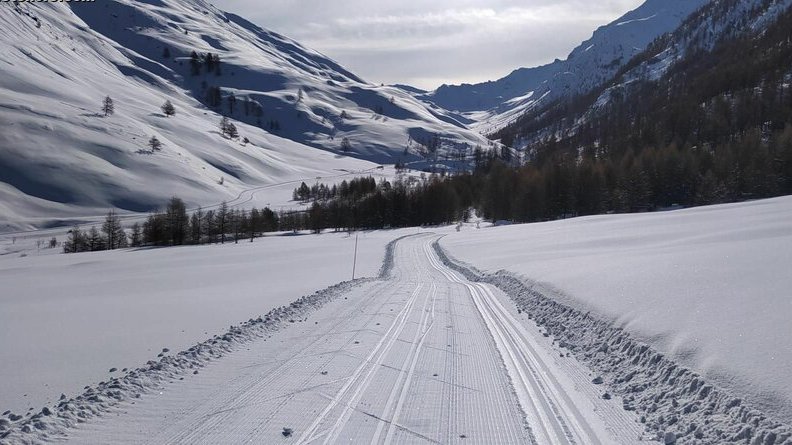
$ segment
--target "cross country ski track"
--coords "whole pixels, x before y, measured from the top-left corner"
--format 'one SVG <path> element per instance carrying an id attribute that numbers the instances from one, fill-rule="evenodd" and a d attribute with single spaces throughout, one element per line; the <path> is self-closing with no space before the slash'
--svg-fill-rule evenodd
<path id="1" fill-rule="evenodd" d="M 490 285 L 471 282 L 441 263 L 430 245 L 439 238 L 431 233 L 402 238 L 395 246 L 392 276 L 355 286 L 308 316 L 267 337 L 253 340 L 202 369 L 133 401 L 122 402 L 108 412 L 70 429 L 60 441 L 71 443 L 210 444 L 284 443 L 295 444 L 361 443 L 372 444 L 426 443 L 435 444 L 458 443 L 606 444 L 638 442 L 643 428 L 616 400 L 603 400 L 587 369 L 569 357 L 562 356 L 524 314 L 519 314 L 510 299 Z"/>

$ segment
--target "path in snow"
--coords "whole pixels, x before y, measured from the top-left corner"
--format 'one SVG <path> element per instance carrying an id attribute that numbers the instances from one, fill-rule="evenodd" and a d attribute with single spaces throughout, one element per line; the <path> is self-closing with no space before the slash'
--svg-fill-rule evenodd
<path id="1" fill-rule="evenodd" d="M 256 340 L 199 371 L 132 402 L 124 402 L 99 419 L 89 421 L 68 433 L 71 441 L 82 444 L 115 442 L 187 444 L 208 443 L 502 443 L 579 444 L 636 443 L 643 429 L 617 400 L 602 400 L 589 372 L 571 358 L 563 357 L 523 314 L 519 314 L 511 301 L 493 286 L 470 282 L 441 263 L 430 246 L 436 235 L 409 236 L 397 244 L 392 279 L 367 282 L 318 310 L 301 323 L 295 323 L 265 339 Z M 284 438 L 284 428 L 292 429 L 294 433 Z"/>

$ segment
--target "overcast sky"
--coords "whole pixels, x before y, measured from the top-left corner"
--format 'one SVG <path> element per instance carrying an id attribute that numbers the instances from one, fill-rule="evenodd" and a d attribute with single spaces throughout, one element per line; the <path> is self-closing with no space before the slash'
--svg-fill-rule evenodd
<path id="1" fill-rule="evenodd" d="M 370 82 L 381 83 L 404 83 L 432 90 L 443 83 L 473 83 L 500 78 L 519 67 L 537 66 L 564 57 L 582 41 L 590 37 L 594 30 L 640 5 L 644 0 L 404 0 L 398 1 L 384 0 L 212 0 L 221 9 L 238 14 L 265 28 L 281 33 L 327 55 Z"/>

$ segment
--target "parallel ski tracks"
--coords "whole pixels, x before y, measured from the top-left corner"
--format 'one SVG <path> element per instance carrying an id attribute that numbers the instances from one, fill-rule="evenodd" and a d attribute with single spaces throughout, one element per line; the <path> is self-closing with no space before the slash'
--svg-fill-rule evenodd
<path id="1" fill-rule="evenodd" d="M 524 328 L 502 304 L 486 285 L 479 283 L 472 283 L 450 270 L 438 260 L 427 244 L 424 250 L 433 267 L 451 281 L 465 286 L 469 291 L 472 299 L 494 339 L 504 361 L 522 409 L 537 443 L 557 445 L 568 444 L 594 445 L 602 443 L 594 431 L 546 366 L 539 358 Z"/>
<path id="2" fill-rule="evenodd" d="M 488 285 L 471 282 L 441 263 L 431 246 L 438 236 L 429 233 L 399 242 L 392 278 L 362 285 L 313 314 L 316 322 L 296 323 L 267 339 L 256 340 L 248 352 L 242 351 L 211 364 L 187 382 L 182 394 L 176 382 L 170 397 L 163 397 L 164 409 L 155 398 L 141 398 L 139 405 L 126 407 L 131 424 L 112 424 L 123 420 L 123 415 L 107 424 L 76 438 L 75 443 L 105 443 L 120 430 L 128 442 L 182 444 L 236 443 L 272 443 L 278 439 L 293 444 L 367 443 L 372 445 L 404 443 L 532 443 L 540 445 L 594 445 L 615 442 L 604 431 L 611 428 L 628 431 L 617 414 L 604 425 L 591 407 L 576 406 L 582 399 L 569 386 L 585 385 L 585 373 L 558 379 L 559 366 L 571 366 L 569 361 L 554 363 L 548 346 L 522 324 Z M 283 438 L 280 429 L 287 426 L 293 429 L 293 435 Z"/>

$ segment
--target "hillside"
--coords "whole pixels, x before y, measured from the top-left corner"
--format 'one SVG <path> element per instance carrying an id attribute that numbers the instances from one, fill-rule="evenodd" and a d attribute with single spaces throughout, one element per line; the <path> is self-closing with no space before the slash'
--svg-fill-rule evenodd
<path id="1" fill-rule="evenodd" d="M 546 182 L 559 215 L 597 213 L 607 211 L 639 211 L 677 205 L 700 205 L 792 194 L 792 95 L 790 91 L 792 42 L 792 12 L 789 1 L 734 1 L 709 4 L 671 35 L 659 39 L 632 61 L 607 84 L 589 94 L 557 101 L 540 110 L 529 112 L 494 136 L 527 148 L 526 159 L 531 161 L 523 176 L 539 171 L 539 182 L 557 180 L 556 185 Z"/>
<path id="2" fill-rule="evenodd" d="M 136 213 L 151 210 L 176 193 L 193 206 L 233 199 L 244 190 L 264 185 L 371 169 L 379 163 L 405 162 L 418 169 L 445 162 L 445 152 L 458 153 L 489 142 L 440 112 L 434 111 L 398 88 L 370 85 L 323 55 L 200 1 L 169 0 L 145 1 L 116 0 L 97 3 L 16 3 L 0 9 L 0 32 L 7 43 L 0 52 L 3 75 L 0 79 L 0 117 L 6 126 L 0 137 L 0 191 L 4 230 L 63 224 L 78 216 L 102 214 L 109 206 Z M 218 128 L 224 114 L 238 126 L 239 139 L 224 137 Z M 100 111 L 105 95 L 114 99 L 115 113 L 106 117 Z M 155 135 L 163 144 L 162 150 L 150 155 L 147 143 Z M 167 99 L 175 105 L 176 115 L 168 118 L 159 109 Z M 190 59 L 194 50 L 198 63 Z"/>
<path id="3" fill-rule="evenodd" d="M 501 79 L 478 84 L 444 85 L 432 92 L 417 96 L 447 109 L 456 111 L 475 122 L 472 126 L 483 133 L 492 133 L 512 122 L 527 110 L 534 109 L 559 98 L 587 93 L 609 79 L 634 56 L 641 52 L 658 37 L 677 28 L 688 16 L 708 0 L 648 0 L 639 7 L 627 13 L 613 22 L 596 30 L 591 37 L 573 50 L 565 60 L 557 60 L 549 64 L 532 68 L 519 68 Z"/>

